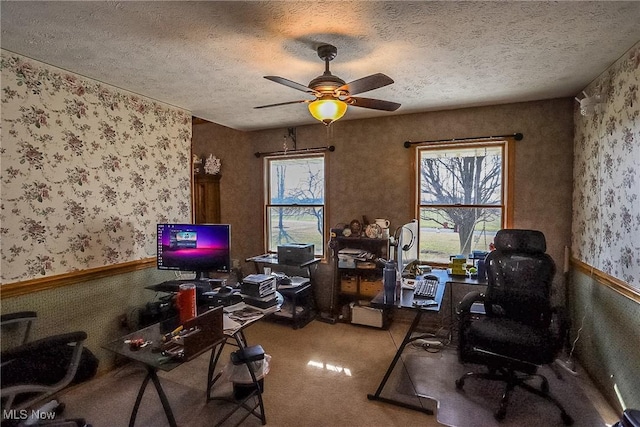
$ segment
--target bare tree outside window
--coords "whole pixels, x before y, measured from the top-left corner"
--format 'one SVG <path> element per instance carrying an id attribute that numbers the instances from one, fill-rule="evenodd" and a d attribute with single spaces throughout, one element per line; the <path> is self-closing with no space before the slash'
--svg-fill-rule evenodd
<path id="1" fill-rule="evenodd" d="M 325 192 L 324 167 L 324 156 L 320 155 L 282 158 L 275 158 L 267 159 L 269 174 L 267 205 L 267 245 L 269 251 L 277 251 L 277 246 L 287 243 L 314 243 L 316 255 L 322 255 L 324 251 L 324 196 Z"/>
<path id="2" fill-rule="evenodd" d="M 420 258 L 431 261 L 448 262 L 450 255 L 460 254 L 467 255 L 474 250 L 487 251 L 498 229 L 502 228 L 503 210 L 503 144 L 498 143 L 479 146 L 467 145 L 453 145 L 423 148 L 419 149 L 419 172 Z"/>

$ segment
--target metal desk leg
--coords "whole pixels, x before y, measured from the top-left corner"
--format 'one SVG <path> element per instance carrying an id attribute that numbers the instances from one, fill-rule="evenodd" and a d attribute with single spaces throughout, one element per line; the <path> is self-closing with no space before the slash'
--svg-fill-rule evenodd
<path id="1" fill-rule="evenodd" d="M 147 370 L 147 375 L 143 381 L 140 389 L 130 418 L 129 427 L 134 427 L 138 410 L 147 385 L 150 379 L 153 382 L 162 404 L 166 416 L 170 426 L 173 427 L 178 427 L 166 395 L 163 390 L 155 369 L 149 366 L 146 366 Z"/>
<path id="2" fill-rule="evenodd" d="M 450 314 L 449 327 L 449 340 L 451 343 L 451 341 L 453 337 L 453 329 L 455 321 L 454 314 L 453 292 L 453 282 L 446 282 L 446 286 L 450 287 L 449 288 L 450 306 L 450 311 L 449 316 Z"/>
<path id="3" fill-rule="evenodd" d="M 207 379 L 207 401 L 211 400 L 211 391 L 215 383 L 219 378 L 221 376 L 221 372 L 216 375 L 215 378 L 213 377 L 219 359 L 223 349 L 226 343 L 226 337 L 224 341 L 223 341 L 212 349 L 211 352 L 209 365 Z"/>
<path id="4" fill-rule="evenodd" d="M 370 400 L 376 400 L 387 403 L 406 408 L 426 413 L 426 414 L 433 415 L 433 411 L 427 408 L 410 404 L 392 399 L 385 398 L 380 396 L 395 366 L 400 359 L 405 347 L 411 342 L 419 338 L 412 338 L 412 335 L 419 323 L 422 316 L 423 310 L 417 308 L 415 317 L 394 357 L 394 358 L 386 372 L 375 394 L 368 394 L 367 397 Z"/>
<path id="5" fill-rule="evenodd" d="M 245 336 L 243 330 L 239 330 L 241 331 L 236 332 L 233 336 L 236 341 L 238 348 L 241 349 L 247 347 L 247 341 Z"/>
<path id="6" fill-rule="evenodd" d="M 219 372 L 214 378 L 214 375 L 220 356 L 227 342 L 227 337 L 224 341 L 218 345 L 216 350 L 215 346 L 211 351 L 210 359 L 207 378 L 207 401 L 214 400 L 211 396 L 211 391 L 214 385 L 223 373 Z M 233 335 L 237 347 L 241 349 L 247 346 L 247 341 L 243 331 L 241 330 Z"/>
<path id="7" fill-rule="evenodd" d="M 298 328 L 297 311 L 297 293 L 294 291 L 292 295 L 292 321 L 293 329 L 297 329 Z"/>

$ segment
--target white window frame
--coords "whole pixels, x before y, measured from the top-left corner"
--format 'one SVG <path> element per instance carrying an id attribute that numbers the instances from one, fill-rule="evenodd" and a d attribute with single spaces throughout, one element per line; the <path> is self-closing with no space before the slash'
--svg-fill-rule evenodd
<path id="1" fill-rule="evenodd" d="M 415 219 L 417 217 L 420 225 L 420 213 L 422 208 L 446 208 L 457 207 L 468 208 L 481 207 L 501 208 L 501 228 L 511 228 L 513 221 L 513 201 L 515 146 L 513 138 L 489 140 L 456 142 L 436 143 L 428 143 L 416 146 L 415 150 L 414 161 L 415 166 L 414 173 L 414 185 L 415 189 L 414 193 Z M 500 146 L 502 150 L 502 168 L 501 201 L 500 205 L 473 205 L 422 203 L 420 195 L 421 175 L 420 165 L 421 152 L 429 150 L 445 150 L 449 149 L 454 150 L 458 148 L 480 148 L 489 146 L 492 147 Z M 418 249 L 418 258 L 435 266 L 447 266 L 442 262 L 433 262 L 435 260 L 425 259 Z M 417 240 L 418 248 L 420 247 L 422 233 L 419 230 Z"/>
<path id="2" fill-rule="evenodd" d="M 266 156 L 263 163 L 264 177 L 263 230 L 263 238 L 265 253 L 274 253 L 278 250 L 271 248 L 270 223 L 270 209 L 276 207 L 299 207 L 304 206 L 321 208 L 323 213 L 321 225 L 322 229 L 320 244 L 315 246 L 315 256 L 323 259 L 326 248 L 326 244 L 328 233 L 327 223 L 328 213 L 328 204 L 327 200 L 328 190 L 327 182 L 328 158 L 325 153 Z M 312 158 L 323 158 L 324 178 L 323 187 L 324 203 L 302 204 L 272 204 L 271 189 L 271 162 L 294 159 L 310 159 Z M 307 242 L 290 242 L 293 243 L 309 243 Z"/>

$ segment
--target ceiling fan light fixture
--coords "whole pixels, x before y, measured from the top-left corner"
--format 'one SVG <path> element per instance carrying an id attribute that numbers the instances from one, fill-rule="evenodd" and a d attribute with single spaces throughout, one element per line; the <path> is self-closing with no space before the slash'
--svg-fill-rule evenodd
<path id="1" fill-rule="evenodd" d="M 311 81 L 308 86 L 303 85 L 279 76 L 263 76 L 269 80 L 316 97 L 314 101 L 305 99 L 259 106 L 253 108 L 261 108 L 281 106 L 291 104 L 306 103 L 312 116 L 327 126 L 339 119 L 345 114 L 348 106 L 385 111 L 396 111 L 401 105 L 397 103 L 371 98 L 354 97 L 353 95 L 381 88 L 394 83 L 393 79 L 381 73 L 374 74 L 346 83 L 340 78 L 330 73 L 329 62 L 334 59 L 337 54 L 337 47 L 330 45 L 322 45 L 317 48 L 318 55 L 325 63 L 325 72 Z"/>
<path id="2" fill-rule="evenodd" d="M 308 108 L 312 116 L 323 123 L 327 126 L 344 116 L 347 110 L 348 104 L 338 99 L 318 99 L 308 104 Z"/>

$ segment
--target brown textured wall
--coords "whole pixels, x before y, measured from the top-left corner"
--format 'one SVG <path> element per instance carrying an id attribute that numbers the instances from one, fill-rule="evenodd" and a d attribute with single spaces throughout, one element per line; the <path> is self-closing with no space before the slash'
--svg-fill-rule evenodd
<path id="1" fill-rule="evenodd" d="M 259 163 L 253 154 L 253 148 L 249 141 L 249 133 L 232 129 L 213 123 L 193 125 L 192 148 L 192 153 L 205 158 L 211 154 L 221 159 L 221 179 L 220 183 L 221 201 L 221 214 L 222 222 L 231 224 L 232 240 L 232 258 L 242 262 L 246 257 L 259 254 L 263 251 L 262 238 L 261 178 L 259 170 L 254 170 Z"/>
<path id="2" fill-rule="evenodd" d="M 547 237 L 549 250 L 561 272 L 565 245 L 570 245 L 573 119 L 572 98 L 384 117 L 374 119 L 337 121 L 328 131 L 322 124 L 297 127 L 297 148 L 335 145 L 336 151 L 329 154 L 328 186 L 329 226 L 366 216 L 370 219 L 381 217 L 390 219 L 392 230 L 413 218 L 415 214 L 412 202 L 412 172 L 413 150 L 404 148 L 403 141 L 414 141 L 522 133 L 525 139 L 516 143 L 514 227 L 541 229 Z M 213 124 L 194 126 L 193 143 L 195 153 L 213 153 L 222 159 L 222 218 L 233 225 L 234 257 L 243 258 L 262 252 L 262 162 L 252 153 L 281 150 L 286 129 L 276 129 L 244 133 Z M 318 301 L 322 308 L 327 304 L 331 277 L 329 265 L 321 265 L 319 269 L 320 287 Z"/>

